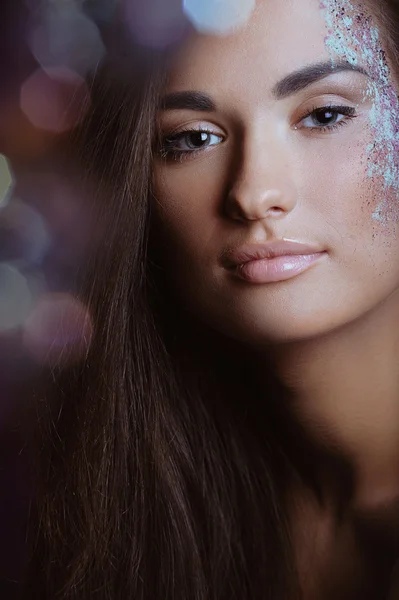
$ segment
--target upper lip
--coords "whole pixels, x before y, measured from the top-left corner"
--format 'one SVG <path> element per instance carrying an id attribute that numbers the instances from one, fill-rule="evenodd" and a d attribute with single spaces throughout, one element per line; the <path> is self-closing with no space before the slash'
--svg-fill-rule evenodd
<path id="1" fill-rule="evenodd" d="M 245 244 L 231 250 L 224 251 L 222 261 L 225 267 L 230 268 L 250 261 L 287 255 L 306 255 L 318 253 L 323 251 L 321 248 L 314 245 L 284 240 L 277 240 L 262 244 L 258 243 L 249 244 Z"/>

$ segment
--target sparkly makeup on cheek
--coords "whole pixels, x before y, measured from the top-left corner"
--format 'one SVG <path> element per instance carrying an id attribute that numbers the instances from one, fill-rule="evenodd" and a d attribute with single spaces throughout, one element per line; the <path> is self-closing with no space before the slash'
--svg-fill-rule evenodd
<path id="1" fill-rule="evenodd" d="M 381 45 L 379 30 L 373 23 L 371 15 L 363 11 L 348 0 L 321 0 L 320 7 L 324 12 L 325 20 L 328 30 L 325 42 L 333 63 L 336 57 L 343 58 L 352 64 L 360 64 L 369 72 L 370 80 L 364 100 L 372 98 L 372 105 L 368 115 L 372 141 L 366 146 L 367 166 L 367 175 L 371 180 L 370 193 L 376 194 L 378 189 L 380 198 L 372 214 L 373 219 L 386 226 L 389 221 L 399 222 L 399 102 L 397 92 L 392 81 L 385 53 Z"/>

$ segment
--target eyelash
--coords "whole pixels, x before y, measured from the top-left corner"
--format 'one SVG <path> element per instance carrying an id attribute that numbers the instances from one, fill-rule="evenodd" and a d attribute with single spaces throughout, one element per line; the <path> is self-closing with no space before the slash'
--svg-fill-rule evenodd
<path id="1" fill-rule="evenodd" d="M 185 160 L 193 158 L 205 150 L 208 146 L 201 148 L 190 150 L 179 150 L 173 149 L 173 144 L 183 138 L 188 134 L 193 133 L 206 133 L 210 135 L 219 135 L 205 126 L 196 128 L 189 128 L 181 130 L 173 136 L 164 138 L 160 152 L 161 157 L 165 159 L 169 159 L 181 162 Z M 346 117 L 331 125 L 325 125 L 317 127 L 304 127 L 312 132 L 330 132 L 336 130 L 340 127 L 348 124 L 352 119 L 356 118 L 355 108 L 343 105 L 328 105 L 320 107 L 315 106 L 307 113 L 301 117 L 300 122 L 309 117 L 319 112 L 332 112 L 335 116 L 342 115 Z M 296 126 L 295 129 L 301 129 Z"/>

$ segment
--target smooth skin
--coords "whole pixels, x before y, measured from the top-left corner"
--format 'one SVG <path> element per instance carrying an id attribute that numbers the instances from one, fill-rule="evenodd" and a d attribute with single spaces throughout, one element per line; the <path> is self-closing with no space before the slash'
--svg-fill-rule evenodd
<path id="1" fill-rule="evenodd" d="M 384 193 L 381 181 L 368 177 L 366 149 L 374 135 L 369 116 L 374 103 L 368 92 L 369 76 L 349 68 L 316 77 L 302 70 L 316 64 L 331 65 L 331 56 L 325 42 L 327 31 L 325 16 L 317 0 L 296 0 L 288 3 L 275 0 L 259 0 L 248 24 L 228 36 L 193 34 L 173 59 L 165 92 L 170 100 L 158 116 L 165 143 L 154 163 L 155 217 L 162 237 L 163 259 L 169 277 L 189 311 L 218 331 L 246 346 L 261 378 L 265 363 L 272 361 L 279 378 L 290 389 L 289 414 L 325 459 L 315 474 L 322 494 L 318 499 L 305 485 L 293 484 L 292 525 L 299 571 L 306 599 L 377 598 L 372 586 L 384 572 L 377 569 L 372 540 L 369 548 L 358 532 L 358 516 L 373 538 L 397 527 L 396 508 L 399 492 L 399 198 L 391 192 L 389 221 L 377 220 L 372 216 Z M 236 279 L 222 264 L 223 252 L 244 243 L 260 243 L 283 239 L 312 244 L 326 252 L 308 270 L 289 280 L 266 284 L 253 284 Z M 340 472 L 331 470 L 330 458 L 337 455 L 352 474 L 350 494 Z M 206 97 L 188 99 L 175 94 L 182 92 L 199 92 Z M 392 84 L 398 90 L 397 80 L 392 75 Z"/>

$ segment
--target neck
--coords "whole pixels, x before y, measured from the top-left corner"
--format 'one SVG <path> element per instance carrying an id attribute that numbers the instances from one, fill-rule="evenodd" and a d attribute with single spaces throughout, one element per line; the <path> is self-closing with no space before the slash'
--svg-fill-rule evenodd
<path id="1" fill-rule="evenodd" d="M 331 456 L 338 456 L 352 473 L 353 488 L 352 501 L 359 510 L 373 510 L 399 500 L 399 302 L 397 294 L 391 296 L 385 304 L 361 319 L 327 335 L 315 339 L 280 345 L 268 353 L 278 377 L 287 391 L 287 401 L 284 407 L 293 423 L 299 427 L 305 439 L 320 451 L 319 457 L 324 455 L 330 464 Z M 331 492 L 331 478 L 325 475 L 327 470 L 322 467 L 319 473 L 324 473 L 322 485 Z M 259 353 L 256 360 L 265 362 L 265 354 Z"/>

